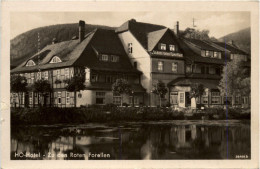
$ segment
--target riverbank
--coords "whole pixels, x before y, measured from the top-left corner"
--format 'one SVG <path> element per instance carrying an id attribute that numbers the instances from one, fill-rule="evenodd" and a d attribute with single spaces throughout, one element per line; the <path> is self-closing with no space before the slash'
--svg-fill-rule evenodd
<path id="1" fill-rule="evenodd" d="M 245 119 L 250 120 L 251 117 L 250 112 L 246 111 L 243 109 L 228 109 L 228 110 L 217 108 L 210 108 L 191 113 L 186 110 L 178 111 L 171 108 L 141 107 L 118 107 L 111 105 L 101 106 L 95 106 L 83 108 L 54 108 L 56 107 L 48 108 L 11 108 L 11 121 L 12 125 L 36 124 L 55 124 L 59 123 L 74 124 L 78 124 L 90 122 L 101 122 L 124 121 L 147 121 L 170 120 L 200 120 L 204 119 L 213 120 L 236 119 L 240 120 Z"/>

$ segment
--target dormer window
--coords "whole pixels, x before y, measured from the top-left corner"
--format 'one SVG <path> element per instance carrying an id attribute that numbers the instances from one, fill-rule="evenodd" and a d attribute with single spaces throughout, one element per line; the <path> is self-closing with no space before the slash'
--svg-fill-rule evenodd
<path id="1" fill-rule="evenodd" d="M 26 63 L 26 66 L 35 66 L 36 65 L 34 61 L 30 60 Z"/>
<path id="2" fill-rule="evenodd" d="M 210 51 L 206 50 L 205 56 L 208 57 L 210 57 Z"/>
<path id="3" fill-rule="evenodd" d="M 218 52 L 214 52 L 214 53 L 213 57 L 216 58 L 218 58 Z"/>
<path id="4" fill-rule="evenodd" d="M 62 62 L 60 58 L 58 56 L 54 56 L 51 60 L 50 63 L 57 63 Z"/>
<path id="5" fill-rule="evenodd" d="M 169 50 L 172 51 L 176 51 L 176 49 L 175 45 L 169 45 Z"/>
<path id="6" fill-rule="evenodd" d="M 165 52 L 166 48 L 166 44 L 160 43 L 159 44 L 159 50 L 164 50 Z"/>
<path id="7" fill-rule="evenodd" d="M 119 57 L 114 55 L 111 56 L 111 61 L 114 62 L 118 62 L 119 61 Z"/>
<path id="8" fill-rule="evenodd" d="M 101 56 L 100 60 L 104 61 L 108 61 L 108 55 L 101 55 Z"/>

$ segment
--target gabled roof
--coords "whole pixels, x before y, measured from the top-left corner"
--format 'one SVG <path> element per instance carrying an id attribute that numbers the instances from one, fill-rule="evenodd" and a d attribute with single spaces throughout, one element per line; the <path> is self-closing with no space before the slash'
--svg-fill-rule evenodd
<path id="1" fill-rule="evenodd" d="M 224 64 L 225 61 L 223 59 L 219 59 L 213 58 L 203 57 L 199 54 L 197 53 L 193 50 L 186 44 L 184 39 L 180 39 L 179 38 L 178 43 L 180 47 L 180 49 L 183 53 L 187 64 L 191 64 L 195 62 L 203 63 L 218 64 Z"/>
<path id="2" fill-rule="evenodd" d="M 233 54 L 238 54 L 247 55 L 249 54 L 241 50 L 236 47 L 224 42 L 212 42 L 219 46 L 226 49 L 232 53 Z"/>
<path id="3" fill-rule="evenodd" d="M 147 50 L 149 51 L 152 51 L 156 45 L 162 37 L 166 32 L 168 29 L 169 28 L 164 28 L 166 29 L 163 29 L 151 32 L 147 34 L 147 44 L 148 42 L 147 46 Z"/>
<path id="4" fill-rule="evenodd" d="M 147 23 L 137 22 L 137 21 L 133 19 L 131 20 L 130 20 L 121 25 L 120 27 L 116 29 L 116 33 L 122 33 L 120 32 L 130 31 L 144 48 L 147 49 L 148 49 L 148 35 L 149 33 L 164 29 L 166 29 L 166 27 L 164 26 Z"/>
<path id="5" fill-rule="evenodd" d="M 47 46 L 39 52 L 40 58 L 39 64 L 35 66 L 25 66 L 26 62 L 31 59 L 38 61 L 38 54 L 33 55 L 32 57 L 11 71 L 12 72 L 19 72 L 34 71 L 40 69 L 53 69 L 62 67 L 77 66 L 84 66 L 95 69 L 111 71 L 118 71 L 133 72 L 140 73 L 131 64 L 129 59 L 126 54 L 122 45 L 115 31 L 111 30 L 97 29 L 92 32 L 88 34 L 81 43 L 78 39 L 52 44 Z M 99 58 L 97 54 L 101 54 L 116 55 L 119 57 L 119 62 L 109 62 L 99 61 Z M 63 61 L 59 63 L 49 63 L 53 56 L 57 56 Z"/>
<path id="6" fill-rule="evenodd" d="M 194 44 L 195 46 L 203 50 L 219 51 L 222 51 L 220 50 L 219 49 L 212 46 L 206 42 L 202 40 L 196 39 L 185 38 L 185 40 L 186 42 Z"/>

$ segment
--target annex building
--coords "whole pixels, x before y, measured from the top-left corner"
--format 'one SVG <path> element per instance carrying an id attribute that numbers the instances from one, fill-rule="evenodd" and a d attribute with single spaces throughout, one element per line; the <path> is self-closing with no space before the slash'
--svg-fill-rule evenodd
<path id="1" fill-rule="evenodd" d="M 28 85 L 28 91 L 20 94 L 22 107 L 37 107 L 39 104 L 39 99 L 43 99 L 46 106 L 66 107 L 85 106 L 96 104 L 103 105 L 113 103 L 119 105 L 121 102 L 137 106 L 144 105 L 151 106 L 155 106 L 159 105 L 159 96 L 152 93 L 153 85 L 159 81 L 164 82 L 168 89 L 168 92 L 163 100 L 163 104 L 170 104 L 176 107 L 188 107 L 192 104 L 189 96 L 190 86 L 193 83 L 203 83 L 205 90 L 203 96 L 197 99 L 197 103 L 208 107 L 215 106 L 222 106 L 225 102 L 225 97 L 221 95 L 218 86 L 220 80 L 223 67 L 226 62 L 238 58 L 243 58 L 246 67 L 250 70 L 250 59 L 249 55 L 234 45 L 221 42 L 214 42 L 196 39 L 180 37 L 179 26 L 177 21 L 174 30 L 160 25 L 138 22 L 133 19 L 124 23 L 119 27 L 114 30 L 98 29 L 86 34 L 84 21 L 79 22 L 79 35 L 67 41 L 59 42 L 54 41 L 22 63 L 22 64 L 11 70 L 12 75 L 18 75 L 26 77 Z M 86 89 L 76 92 L 68 92 L 65 88 L 65 79 L 69 79 L 74 76 L 84 76 Z M 34 92 L 30 87 L 35 81 L 40 79 L 44 79 L 49 81 L 53 90 L 49 95 L 43 97 L 39 94 Z M 123 78 L 127 80 L 131 87 L 132 92 L 128 95 L 114 95 L 112 91 L 112 84 L 119 78 Z M 241 106 L 246 107 L 250 105 L 250 96 L 244 96 L 238 95 L 235 102 L 237 106 Z M 18 103 L 18 97 L 17 93 L 11 93 L 11 105 L 15 107 Z M 230 103 L 232 98 L 228 97 Z"/>

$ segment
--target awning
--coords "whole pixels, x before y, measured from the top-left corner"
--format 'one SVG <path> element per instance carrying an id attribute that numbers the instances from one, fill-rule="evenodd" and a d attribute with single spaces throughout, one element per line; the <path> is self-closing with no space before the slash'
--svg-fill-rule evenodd
<path id="1" fill-rule="evenodd" d="M 218 89 L 219 81 L 220 80 L 206 79 L 201 79 L 185 78 L 179 78 L 177 79 L 176 79 L 168 83 L 168 86 L 191 86 L 189 85 L 194 84 L 196 83 L 204 85 L 205 88 L 212 89 Z"/>
<path id="2" fill-rule="evenodd" d="M 91 90 L 107 90 L 112 91 L 112 84 L 110 83 L 86 83 L 85 86 L 86 84 L 86 89 Z M 131 89 L 135 92 L 137 93 L 140 92 L 146 92 L 145 88 L 140 84 L 130 84 Z"/>

